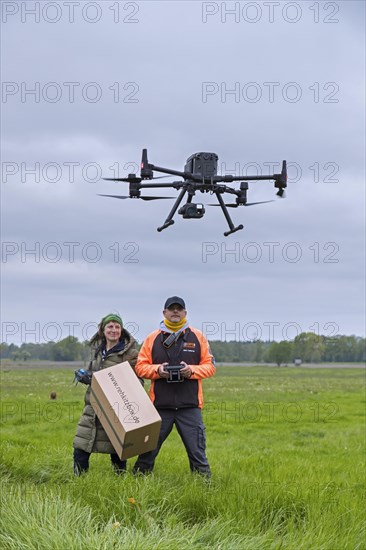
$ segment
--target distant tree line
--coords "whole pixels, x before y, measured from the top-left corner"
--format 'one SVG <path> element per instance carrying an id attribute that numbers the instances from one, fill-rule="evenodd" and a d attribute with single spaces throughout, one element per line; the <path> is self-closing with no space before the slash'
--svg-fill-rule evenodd
<path id="1" fill-rule="evenodd" d="M 60 361 L 73 361 L 88 360 L 90 356 L 90 350 L 86 342 L 82 343 L 76 337 L 70 336 L 56 342 L 50 342 L 37 344 L 35 343 L 24 343 L 19 346 L 12 344 L 9 345 L 5 343 L 1 343 L 1 359 L 10 359 L 16 361 L 41 360 Z"/>
<path id="2" fill-rule="evenodd" d="M 291 363 L 296 359 L 306 363 L 335 362 L 361 362 L 366 360 L 366 342 L 365 338 L 354 336 L 339 335 L 330 337 L 315 334 L 311 332 L 304 332 L 295 337 L 293 341 L 270 342 L 258 340 L 249 342 L 231 341 L 210 341 L 211 350 L 218 362 L 254 362 L 258 363 L 265 362 L 275 363 L 279 365 Z M 88 361 L 90 357 L 90 349 L 86 342 L 79 342 L 76 337 L 69 336 L 58 342 L 51 342 L 38 344 L 34 343 L 24 343 L 19 346 L 5 343 L 1 343 L 1 359 L 8 359 L 16 361 L 39 360 L 64 361 Z"/>
<path id="3" fill-rule="evenodd" d="M 340 335 L 329 337 L 315 334 L 311 332 L 304 332 L 295 337 L 294 341 L 268 342 L 257 341 L 253 342 L 228 342 L 214 341 L 210 342 L 211 349 L 217 361 L 222 362 L 266 362 L 275 363 L 280 366 L 282 364 L 293 363 L 296 359 L 304 363 L 337 362 L 361 362 L 366 360 L 366 339 L 361 337 Z"/>

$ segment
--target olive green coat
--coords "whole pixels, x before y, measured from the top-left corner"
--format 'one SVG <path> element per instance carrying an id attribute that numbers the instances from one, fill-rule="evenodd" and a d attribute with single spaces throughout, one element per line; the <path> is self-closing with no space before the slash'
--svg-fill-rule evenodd
<path id="1" fill-rule="evenodd" d="M 90 387 L 89 385 L 85 395 L 85 404 L 82 415 L 79 421 L 73 443 L 73 447 L 89 453 L 94 452 L 111 454 L 116 452 L 94 411 L 90 403 Z M 123 329 L 121 336 L 125 338 L 126 344 L 123 350 L 108 355 L 104 361 L 100 350 L 92 362 L 92 370 L 95 371 L 113 366 L 124 361 L 128 361 L 134 370 L 137 359 L 138 352 L 136 348 L 136 341 L 129 332 Z"/>

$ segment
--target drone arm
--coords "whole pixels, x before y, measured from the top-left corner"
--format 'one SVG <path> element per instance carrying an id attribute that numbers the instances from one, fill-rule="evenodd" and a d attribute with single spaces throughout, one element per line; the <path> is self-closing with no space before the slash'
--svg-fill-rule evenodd
<path id="1" fill-rule="evenodd" d="M 184 182 L 172 182 L 170 183 L 155 183 L 157 184 L 143 183 L 139 184 L 139 189 L 144 188 L 171 188 L 178 189 L 182 186 Z"/>
<path id="2" fill-rule="evenodd" d="M 149 164 L 149 169 L 153 171 L 156 171 L 168 174 L 179 176 L 185 178 L 189 177 L 191 175 L 188 173 L 184 172 L 166 168 L 157 166 L 152 164 Z"/>
<path id="3" fill-rule="evenodd" d="M 276 175 L 253 176 L 236 176 L 226 175 L 224 176 L 218 176 L 218 178 L 221 178 L 214 181 L 232 182 L 234 181 L 261 180 L 272 180 L 270 179 L 276 180 Z"/>
<path id="4" fill-rule="evenodd" d="M 141 169 L 141 179 L 153 179 L 153 170 L 160 172 L 168 174 L 175 175 L 182 177 L 186 174 L 183 172 L 165 168 L 163 167 L 156 166 L 148 162 L 147 148 L 142 150 Z"/>
<path id="5" fill-rule="evenodd" d="M 166 168 L 157 166 L 152 164 L 148 164 L 148 169 L 150 170 L 150 174 L 152 174 L 154 170 L 155 171 L 172 175 L 175 175 L 181 177 L 185 180 L 190 180 L 196 182 L 201 182 L 202 180 L 202 176 L 200 175 L 196 175 L 192 173 L 188 172 L 184 172 Z M 217 179 L 219 180 L 214 180 L 217 181 L 221 181 L 221 179 Z M 151 177 L 150 177 L 146 179 L 151 179 Z"/>
<path id="6" fill-rule="evenodd" d="M 278 195 L 283 197 L 283 191 L 287 186 L 287 163 L 285 159 L 282 163 L 281 173 L 277 174 L 270 175 L 252 176 L 233 176 L 229 175 L 223 176 L 217 176 L 214 181 L 219 182 L 217 181 L 230 182 L 241 180 L 275 180 L 275 187 L 279 189 Z"/>

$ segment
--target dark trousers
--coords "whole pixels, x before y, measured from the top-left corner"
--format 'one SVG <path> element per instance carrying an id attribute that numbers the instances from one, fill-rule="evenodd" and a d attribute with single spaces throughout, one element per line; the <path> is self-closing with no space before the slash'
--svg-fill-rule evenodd
<path id="1" fill-rule="evenodd" d="M 89 468 L 89 463 L 90 453 L 84 451 L 79 449 L 74 449 L 74 471 L 75 475 L 79 476 L 82 472 L 87 472 Z M 122 473 L 126 470 L 127 465 L 127 461 L 119 459 L 118 454 L 111 454 L 110 456 L 112 464 L 113 469 L 117 474 Z"/>
<path id="2" fill-rule="evenodd" d="M 205 452 L 206 446 L 205 427 L 203 423 L 201 409 L 197 408 L 183 408 L 178 410 L 172 409 L 158 409 L 162 422 L 157 448 L 153 451 L 145 453 L 139 456 L 135 464 L 133 469 L 135 473 L 139 472 L 144 473 L 151 472 L 154 467 L 155 460 L 163 443 L 170 433 L 175 425 L 187 452 L 191 471 L 196 471 L 206 475 L 210 475 L 210 467 Z"/>

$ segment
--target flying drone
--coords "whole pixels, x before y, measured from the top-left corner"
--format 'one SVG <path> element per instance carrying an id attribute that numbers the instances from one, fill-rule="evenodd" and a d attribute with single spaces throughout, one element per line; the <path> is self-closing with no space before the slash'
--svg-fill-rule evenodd
<path id="1" fill-rule="evenodd" d="M 176 197 L 158 196 L 141 196 L 141 189 L 152 188 L 173 188 L 180 192 L 170 212 L 163 225 L 157 228 L 158 233 L 175 223 L 173 218 L 185 195 L 188 195 L 186 204 L 179 208 L 178 213 L 185 219 L 193 219 L 202 218 L 205 212 L 204 204 L 191 202 L 196 192 L 209 193 L 217 197 L 218 203 L 210 206 L 220 206 L 230 229 L 223 234 L 227 236 L 244 228 L 241 224 L 235 227 L 227 209 L 242 206 L 251 206 L 266 203 L 273 201 L 247 202 L 248 181 L 242 180 L 274 180 L 274 187 L 278 189 L 277 196 L 284 197 L 284 190 L 287 186 L 287 170 L 286 161 L 283 160 L 281 174 L 248 176 L 217 175 L 217 168 L 218 156 L 214 153 L 202 152 L 191 155 L 187 160 L 183 172 L 154 165 L 148 162 L 147 149 L 143 149 L 142 154 L 140 177 L 135 174 L 129 174 L 127 178 L 102 178 L 109 181 L 121 181 L 129 183 L 129 196 L 113 195 L 99 195 L 120 199 L 137 199 L 148 200 L 171 199 Z M 184 178 L 183 181 L 175 181 L 168 183 L 145 183 L 145 181 L 164 178 L 169 176 L 162 176 L 154 177 L 154 171 Z M 225 193 L 236 196 L 234 203 L 225 203 L 222 196 Z M 241 188 L 237 189 L 224 184 L 239 181 Z"/>

